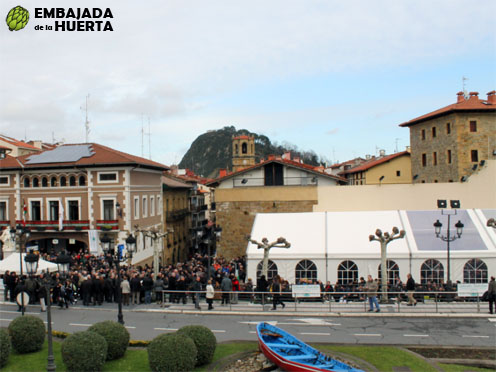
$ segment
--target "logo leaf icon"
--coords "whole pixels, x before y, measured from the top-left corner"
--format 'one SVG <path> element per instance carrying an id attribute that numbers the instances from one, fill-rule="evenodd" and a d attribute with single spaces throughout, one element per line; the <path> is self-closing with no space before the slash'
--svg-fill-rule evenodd
<path id="1" fill-rule="evenodd" d="M 17 31 L 23 29 L 27 24 L 29 20 L 29 11 L 21 6 L 16 6 L 10 10 L 6 18 L 6 22 L 8 27 L 10 31 Z"/>

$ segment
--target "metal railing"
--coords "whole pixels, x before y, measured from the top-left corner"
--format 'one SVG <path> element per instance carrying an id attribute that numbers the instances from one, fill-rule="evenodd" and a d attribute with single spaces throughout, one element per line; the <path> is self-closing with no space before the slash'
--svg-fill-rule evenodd
<path id="1" fill-rule="evenodd" d="M 457 292 L 427 292 L 415 291 L 414 298 L 419 306 L 408 306 L 408 294 L 404 292 L 388 292 L 389 298 L 387 302 L 380 302 L 380 293 L 376 294 L 381 307 L 391 313 L 411 312 L 422 313 L 458 312 L 481 313 L 481 297 L 459 297 Z M 324 311 L 345 313 L 367 312 L 369 305 L 367 292 L 322 292 L 320 297 L 306 297 L 306 293 L 286 292 L 280 292 L 280 300 L 286 304 L 286 308 L 294 307 L 294 311 L 307 312 Z M 216 289 L 214 303 L 222 302 L 222 294 L 228 295 L 229 300 L 227 304 L 230 310 L 237 310 L 249 306 L 255 311 L 267 311 L 266 305 L 272 305 L 273 292 L 223 291 Z M 194 295 L 199 294 L 203 303 L 205 299 L 206 291 L 200 291 L 162 290 L 162 307 L 168 304 L 187 302 Z M 257 304 L 262 306 L 256 308 Z"/>

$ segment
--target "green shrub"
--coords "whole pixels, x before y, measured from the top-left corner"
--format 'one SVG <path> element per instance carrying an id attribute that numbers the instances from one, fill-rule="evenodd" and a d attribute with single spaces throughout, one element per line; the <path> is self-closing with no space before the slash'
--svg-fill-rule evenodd
<path id="1" fill-rule="evenodd" d="M 10 354 L 11 346 L 10 339 L 7 331 L 3 329 L 0 329 L 0 368 L 6 365 L 7 362 Z"/>
<path id="2" fill-rule="evenodd" d="M 28 353 L 41 350 L 45 339 L 45 327 L 43 321 L 39 318 L 32 316 L 26 315 L 15 318 L 10 324 L 8 328 L 8 331 L 11 338 L 12 347 L 19 353 Z"/>
<path id="3" fill-rule="evenodd" d="M 183 327 L 179 329 L 177 333 L 184 335 L 192 339 L 196 346 L 198 352 L 197 357 L 196 366 L 199 366 L 208 364 L 212 361 L 216 346 L 217 341 L 215 336 L 212 331 L 208 328 L 204 326 L 198 325 L 189 325 Z"/>
<path id="4" fill-rule="evenodd" d="M 148 353 L 149 365 L 152 371 L 157 372 L 169 371 L 172 372 L 189 371 L 193 370 L 196 362 L 197 350 L 193 340 L 185 336 L 174 333 L 169 334 L 161 334 L 151 341 L 147 349 Z"/>
<path id="5" fill-rule="evenodd" d="M 111 321 L 105 321 L 94 324 L 87 330 L 95 332 L 104 337 L 107 342 L 108 347 L 106 360 L 112 360 L 120 358 L 125 354 L 130 338 L 129 332 L 127 330 L 123 325 L 117 322 Z"/>
<path id="6" fill-rule="evenodd" d="M 101 371 L 106 359 L 107 351 L 107 343 L 104 337 L 94 332 L 88 331 L 76 332 L 65 339 L 62 343 L 61 349 L 62 359 L 69 372 L 94 372 Z"/>

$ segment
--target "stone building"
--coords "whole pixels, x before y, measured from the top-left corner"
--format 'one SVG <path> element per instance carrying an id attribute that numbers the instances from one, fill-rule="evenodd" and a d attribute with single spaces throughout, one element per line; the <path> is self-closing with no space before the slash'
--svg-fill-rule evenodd
<path id="1" fill-rule="evenodd" d="M 313 206 L 317 203 L 318 197 L 317 192 L 318 186 L 335 186 L 345 182 L 345 178 L 325 173 L 321 169 L 282 157 L 270 156 L 268 159 L 250 167 L 228 174 L 224 171 L 219 178 L 206 185 L 215 187 L 216 224 L 222 228 L 222 237 L 217 246 L 217 254 L 226 258 L 231 258 L 244 255 L 247 247 L 246 235 L 250 233 L 256 213 L 312 212 Z M 278 231 L 273 231 L 274 236 L 267 236 L 269 240 L 278 237 Z M 263 237 L 253 237 L 259 240 Z"/>
<path id="2" fill-rule="evenodd" d="M 124 241 L 137 224 L 141 229 L 154 228 L 160 229 L 162 216 L 161 173 L 169 168 L 158 163 L 128 154 L 95 143 L 62 145 L 52 150 L 38 152 L 17 157 L 8 156 L 0 160 L 0 228 L 11 228 L 23 223 L 32 230 L 27 244 L 45 252 L 58 252 L 63 249 L 71 251 L 87 250 L 96 254 L 101 253 L 100 237 L 106 233 L 116 245 L 120 244 L 125 245 Z M 149 260 L 153 254 L 153 247 L 141 236 L 137 236 L 137 252 L 134 262 Z"/>
<path id="3" fill-rule="evenodd" d="M 240 135 L 232 138 L 232 167 L 233 173 L 247 167 L 255 165 L 255 149 L 254 136 Z"/>
<path id="4" fill-rule="evenodd" d="M 487 100 L 478 99 L 478 92 L 470 92 L 467 99 L 462 91 L 457 94 L 457 102 L 450 105 L 411 120 L 399 125 L 410 129 L 411 160 L 412 166 L 412 179 L 414 183 L 449 182 L 465 182 L 468 177 L 479 169 L 489 159 L 496 159 L 496 91 L 493 90 L 487 94 Z"/>

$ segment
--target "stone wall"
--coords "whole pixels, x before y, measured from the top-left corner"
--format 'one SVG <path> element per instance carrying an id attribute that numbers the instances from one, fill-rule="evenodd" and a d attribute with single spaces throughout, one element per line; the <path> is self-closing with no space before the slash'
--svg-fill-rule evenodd
<path id="1" fill-rule="evenodd" d="M 317 204 L 317 200 L 295 200 L 293 201 L 233 201 L 217 202 L 216 209 L 217 224 L 222 227 L 222 236 L 220 240 L 217 244 L 217 255 L 230 259 L 235 257 L 245 255 L 247 246 L 246 235 L 250 234 L 256 213 L 275 213 L 298 212 L 313 212 L 313 206 Z M 274 236 L 268 238 L 269 240 L 278 238 L 277 231 L 274 231 Z M 264 237 L 252 237 L 259 240 Z"/>

